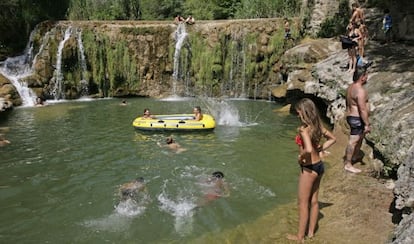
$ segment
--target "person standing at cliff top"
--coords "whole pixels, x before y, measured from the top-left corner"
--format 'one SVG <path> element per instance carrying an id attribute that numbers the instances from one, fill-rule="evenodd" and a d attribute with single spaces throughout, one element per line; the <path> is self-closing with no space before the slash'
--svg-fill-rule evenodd
<path id="1" fill-rule="evenodd" d="M 384 32 L 385 37 L 385 41 L 387 44 L 391 42 L 392 23 L 392 17 L 391 17 L 389 9 L 385 9 L 384 12 L 383 22 L 383 26 L 382 28 Z"/>
<path id="2" fill-rule="evenodd" d="M 362 87 L 366 84 L 368 77 L 367 66 L 360 67 L 357 67 L 353 76 L 353 83 L 348 87 L 346 97 L 346 104 L 347 122 L 350 127 L 350 134 L 344 157 L 344 169 L 349 172 L 354 173 L 361 173 L 360 169 L 354 167 L 352 163 L 362 160 L 360 148 L 365 134 L 370 132 L 371 130 L 369 119 L 369 108 L 367 91 Z"/>
<path id="3" fill-rule="evenodd" d="M 288 19 L 289 18 L 284 18 L 284 28 L 285 32 L 284 39 L 287 40 L 292 39 L 291 34 L 290 23 Z"/>
<path id="4" fill-rule="evenodd" d="M 352 2 L 352 14 L 350 19 L 350 23 L 354 23 L 360 25 L 365 23 L 365 18 L 363 9 L 360 7 L 358 3 L 354 2 L 353 4 Z"/>

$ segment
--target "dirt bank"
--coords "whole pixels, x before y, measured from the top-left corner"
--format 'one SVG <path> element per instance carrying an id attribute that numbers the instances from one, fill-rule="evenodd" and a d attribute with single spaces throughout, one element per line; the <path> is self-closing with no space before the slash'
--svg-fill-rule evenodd
<path id="1" fill-rule="evenodd" d="M 326 158 L 328 169 L 322 184 L 320 196 L 321 212 L 322 217 L 319 223 L 320 227 L 313 243 L 384 243 L 391 238 L 393 229 L 392 216 L 389 212 L 389 208 L 393 198 L 392 190 L 386 188 L 386 181 L 371 177 L 372 168 L 367 155 L 364 159 L 364 164 L 358 163 L 357 167 L 364 170 L 364 173 L 360 175 L 345 173 L 342 167 L 342 158 L 347 141 L 347 136 L 337 130 L 335 133 L 338 140 L 336 145 L 332 147 L 330 156 Z"/>
<path id="2" fill-rule="evenodd" d="M 327 169 L 321 185 L 319 200 L 320 202 L 320 212 L 319 229 L 312 240 L 306 242 L 315 243 L 348 243 L 359 244 L 384 243 L 391 238 L 394 227 L 391 220 L 392 216 L 389 212 L 389 208 L 393 198 L 392 190 L 386 188 L 386 181 L 371 176 L 372 168 L 367 155 L 363 160 L 364 164 L 359 163 L 355 166 L 365 171 L 359 175 L 347 173 L 343 171 L 342 162 L 342 158 L 348 137 L 342 131 L 334 130 L 337 137 L 337 143 L 329 150 L 331 154 L 325 158 Z M 292 216 L 292 206 L 285 206 L 287 214 L 286 219 L 277 224 L 283 230 L 293 233 L 297 230 L 297 218 Z M 269 234 L 269 239 L 264 240 L 265 243 L 295 243 L 285 240 L 283 232 L 274 227 L 274 232 L 279 234 Z M 294 205 L 295 212 L 293 216 L 297 215 L 297 209 Z"/>

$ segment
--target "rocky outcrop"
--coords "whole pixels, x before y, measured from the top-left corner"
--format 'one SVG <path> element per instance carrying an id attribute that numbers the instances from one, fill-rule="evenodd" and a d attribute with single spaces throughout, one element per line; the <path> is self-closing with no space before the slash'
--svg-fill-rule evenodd
<path id="1" fill-rule="evenodd" d="M 319 32 L 321 28 L 321 24 L 327 19 L 333 17 L 339 8 L 339 1 L 325 0 L 318 0 L 312 1 L 308 0 L 304 0 L 302 4 L 303 5 L 302 10 L 302 15 L 305 19 L 307 14 L 309 16 L 309 25 L 306 29 L 307 33 L 312 36 L 316 37 Z"/>
<path id="2" fill-rule="evenodd" d="M 20 106 L 21 102 L 20 98 L 16 89 L 8 79 L 1 74 L 0 75 L 0 112 L 3 112 L 9 110 L 13 108 L 13 104 L 18 104 Z"/>
<path id="3" fill-rule="evenodd" d="M 372 132 L 366 136 L 370 149 L 366 155 L 373 168 L 380 166 L 384 175 L 390 177 L 393 173 L 397 173 L 394 192 L 396 212 L 403 213 L 403 220 L 396 231 L 396 243 L 410 243 L 406 242 L 413 234 L 412 230 L 414 201 L 414 152 L 413 142 L 414 134 L 414 72 L 409 68 L 414 66 L 414 47 L 405 45 L 401 43 L 396 43 L 385 46 L 371 42 L 367 50 L 367 58 L 371 59 L 374 63 L 370 71 L 369 79 L 366 88 L 369 94 L 371 109 L 370 119 L 373 127 Z M 291 62 L 285 64 L 287 70 L 293 70 L 288 75 L 287 83 L 285 83 L 287 100 L 294 101 L 305 96 L 310 96 L 323 101 L 327 109 L 326 113 L 333 123 L 347 131 L 344 121 L 345 102 L 344 95 L 347 87 L 352 81 L 351 74 L 342 67 L 347 65 L 348 57 L 346 50 L 340 49 L 339 42 L 334 39 L 325 39 L 323 40 L 309 40 L 287 51 L 283 59 Z M 275 95 L 280 94 L 280 90 L 276 90 Z"/>

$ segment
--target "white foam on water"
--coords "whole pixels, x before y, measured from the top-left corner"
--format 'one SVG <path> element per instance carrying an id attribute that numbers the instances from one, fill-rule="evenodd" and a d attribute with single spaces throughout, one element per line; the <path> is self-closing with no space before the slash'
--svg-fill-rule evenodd
<path id="1" fill-rule="evenodd" d="M 192 97 L 181 97 L 177 95 L 173 95 L 168 97 L 166 97 L 158 100 L 163 101 L 173 101 L 171 102 L 178 101 L 190 101 L 195 99 Z M 191 110 L 190 112 L 192 112 Z"/>
<path id="2" fill-rule="evenodd" d="M 132 222 L 133 218 L 128 217 L 124 215 L 117 213 L 113 213 L 109 215 L 101 218 L 89 220 L 84 221 L 81 225 L 95 230 L 113 232 L 122 232 L 128 230 Z"/>
<path id="3" fill-rule="evenodd" d="M 194 184 L 192 180 L 190 180 L 192 186 L 186 186 L 188 181 L 182 182 L 181 180 L 177 181 L 173 181 L 165 180 L 162 188 L 162 192 L 159 194 L 157 198 L 159 202 L 159 209 L 169 214 L 174 217 L 174 227 L 176 232 L 180 235 L 186 235 L 192 232 L 193 228 L 193 217 L 195 209 L 197 206 L 196 202 L 196 198 L 194 195 Z M 179 174 L 181 179 L 183 177 Z"/>
<path id="4" fill-rule="evenodd" d="M 141 215 L 145 212 L 146 208 L 146 206 L 145 205 L 141 205 L 134 200 L 132 199 L 128 199 L 124 201 L 121 201 L 115 208 L 115 212 L 125 216 L 127 216 L 131 217 Z"/>
<path id="5" fill-rule="evenodd" d="M 160 203 L 160 209 L 170 214 L 175 217 L 175 221 L 174 226 L 176 232 L 181 235 L 185 235 L 191 233 L 193 229 L 193 221 L 194 209 L 196 208 L 196 204 L 191 199 L 179 198 L 175 200 L 170 199 L 164 192 L 158 196 L 158 200 Z"/>

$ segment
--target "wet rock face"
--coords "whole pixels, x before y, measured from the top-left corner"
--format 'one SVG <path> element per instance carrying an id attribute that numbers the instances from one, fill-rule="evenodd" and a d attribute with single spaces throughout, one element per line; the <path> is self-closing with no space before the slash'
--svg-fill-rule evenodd
<path id="1" fill-rule="evenodd" d="M 18 93 L 16 89 L 8 79 L 1 74 L 0 75 L 0 112 L 11 109 L 15 104 L 17 106 L 22 104 L 22 102 Z"/>
<path id="2" fill-rule="evenodd" d="M 180 52 L 176 53 L 179 38 L 177 25 L 166 22 L 59 22 L 54 25 L 43 23 L 37 28 L 34 37 L 32 74 L 23 79 L 30 87 L 35 90 L 38 96 L 49 99 L 60 98 L 72 99 L 80 97 L 85 89 L 93 97 L 118 96 L 143 96 L 160 97 L 172 94 L 172 90 L 178 95 L 189 95 L 226 96 L 264 98 L 269 99 L 269 88 L 280 84 L 279 68 L 281 63 L 279 58 L 286 48 L 284 44 L 283 19 L 261 19 L 253 20 L 201 21 L 194 25 L 186 26 L 187 35 L 180 47 Z M 291 19 L 293 36 L 298 34 L 298 20 Z M 61 90 L 56 98 L 57 87 Z"/>

